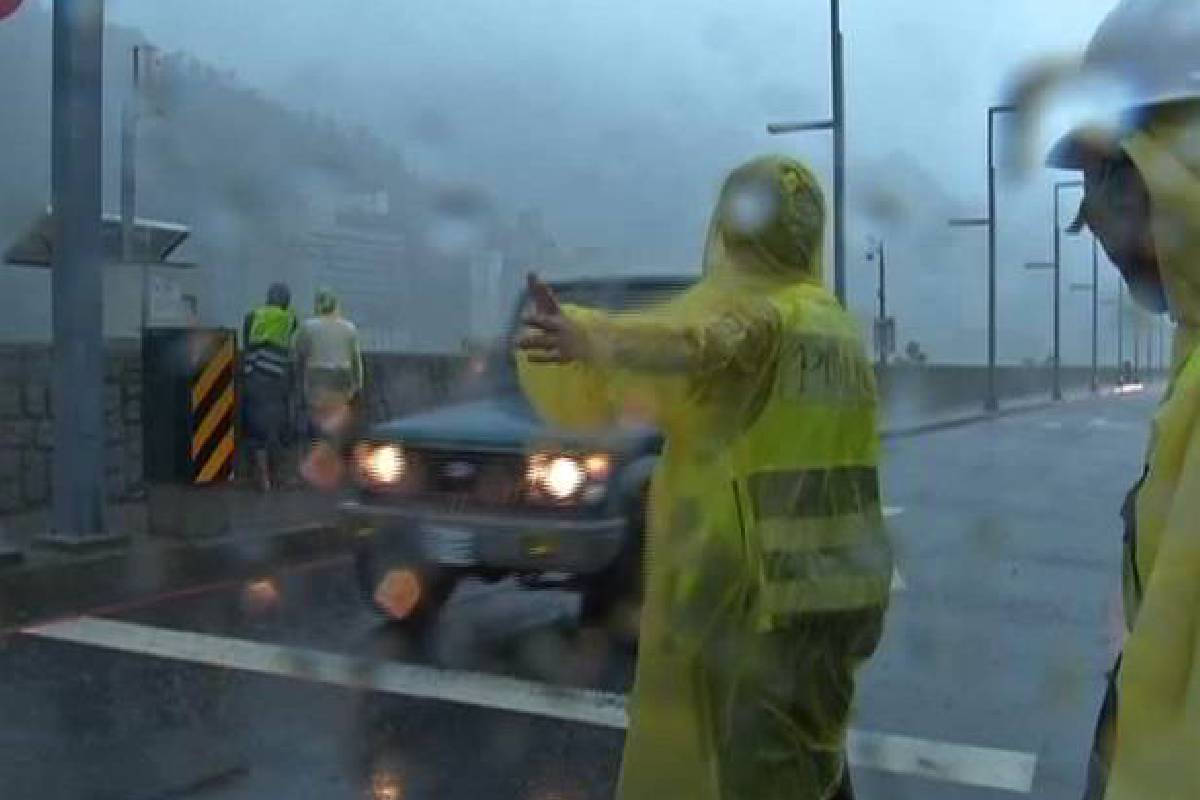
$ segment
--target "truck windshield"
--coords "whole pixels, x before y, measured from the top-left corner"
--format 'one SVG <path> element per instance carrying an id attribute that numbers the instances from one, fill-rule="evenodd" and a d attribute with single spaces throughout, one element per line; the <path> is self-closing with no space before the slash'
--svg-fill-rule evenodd
<path id="1" fill-rule="evenodd" d="M 686 279 L 656 281 L 587 281 L 553 284 L 552 288 L 561 303 L 611 311 L 631 311 L 647 309 L 665 303 L 690 288 L 693 281 Z M 517 382 L 511 349 L 507 344 L 519 333 L 521 319 L 530 308 L 530 299 L 523 294 L 510 328 L 509 334 L 504 341 L 497 342 L 489 360 L 489 390 L 517 391 Z"/>

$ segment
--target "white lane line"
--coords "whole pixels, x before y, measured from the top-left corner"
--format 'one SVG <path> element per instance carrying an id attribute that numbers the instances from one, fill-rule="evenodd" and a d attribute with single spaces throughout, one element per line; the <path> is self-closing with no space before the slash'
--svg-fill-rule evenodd
<path id="1" fill-rule="evenodd" d="M 907 584 L 897 567 L 893 572 L 891 587 L 891 592 L 904 592 L 907 588 Z M 905 511 L 904 507 L 894 506 L 884 506 L 882 512 L 885 519 L 893 518 L 903 515 Z"/>
<path id="2" fill-rule="evenodd" d="M 626 696 L 616 693 L 561 687 L 484 674 L 442 670 L 425 666 L 364 660 L 305 648 L 288 647 L 104 619 L 84 617 L 23 630 L 26 635 L 134 654 L 403 696 L 511 712 L 620 730 L 627 729 Z M 926 778 L 944 782 L 1024 793 L 1031 792 L 1038 758 L 1033 754 L 955 744 L 873 732 L 851 731 L 849 744 L 850 760 L 855 767 Z"/>
<path id="3" fill-rule="evenodd" d="M 448 671 L 415 665 L 359 659 L 305 648 L 287 647 L 203 634 L 152 627 L 106 619 L 85 617 L 22 631 L 27 634 L 48 639 L 197 664 L 322 683 L 349 688 L 435 700 L 621 729 L 627 727 L 624 696 L 589 690 L 566 688 L 477 673 Z"/>
<path id="4" fill-rule="evenodd" d="M 856 766 L 959 784 L 1026 794 L 1032 790 L 1038 757 L 1032 754 L 932 741 L 902 736 L 851 731 L 849 739 L 850 762 Z"/>

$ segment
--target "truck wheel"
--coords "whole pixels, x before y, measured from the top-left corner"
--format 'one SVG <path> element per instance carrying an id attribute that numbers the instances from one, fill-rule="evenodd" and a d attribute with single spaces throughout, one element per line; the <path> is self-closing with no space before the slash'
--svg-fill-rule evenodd
<path id="1" fill-rule="evenodd" d="M 643 491 L 629 518 L 631 535 L 615 561 L 602 572 L 586 577 L 583 586 L 580 615 L 581 624 L 606 628 L 618 639 L 632 645 L 636 644 L 643 597 L 644 571 L 645 492 Z"/>
<path id="2" fill-rule="evenodd" d="M 385 559 L 369 547 L 363 547 L 355 555 L 356 576 L 360 592 L 365 602 L 388 622 L 412 631 L 423 631 L 432 626 L 457 585 L 459 576 L 445 569 L 404 559 Z"/>

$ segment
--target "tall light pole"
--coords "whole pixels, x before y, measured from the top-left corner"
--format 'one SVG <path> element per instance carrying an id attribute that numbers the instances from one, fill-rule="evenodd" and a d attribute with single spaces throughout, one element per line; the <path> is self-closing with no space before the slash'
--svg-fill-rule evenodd
<path id="1" fill-rule="evenodd" d="M 1118 282 L 1117 307 L 1117 347 L 1118 385 L 1124 385 L 1124 367 L 1125 363 L 1124 352 L 1124 283 Z"/>
<path id="2" fill-rule="evenodd" d="M 894 346 L 894 322 L 888 317 L 886 297 L 886 249 L 884 240 L 873 240 L 866 254 L 866 260 L 878 262 L 878 316 L 875 326 L 875 341 L 880 369 L 885 369 L 888 365 L 888 355 Z"/>
<path id="3" fill-rule="evenodd" d="M 1053 290 L 1054 297 L 1053 334 L 1053 372 L 1052 399 L 1057 401 L 1062 399 L 1061 368 L 1061 254 L 1061 194 L 1064 189 L 1083 188 L 1083 181 L 1057 181 L 1054 186 L 1054 225 L 1053 248 L 1054 269 Z"/>
<path id="4" fill-rule="evenodd" d="M 985 410 L 992 412 L 998 411 L 997 371 L 996 244 L 996 176 L 995 153 L 995 119 L 997 115 L 1016 112 L 1016 105 L 997 105 L 987 108 L 988 213 L 986 217 L 952 219 L 949 224 L 953 227 L 987 227 L 988 233 L 988 325 L 987 338 L 988 354 L 987 387 L 985 401 Z"/>
<path id="5" fill-rule="evenodd" d="M 1098 393 L 1099 345 L 1099 332 L 1098 328 L 1099 306 L 1099 241 L 1093 233 L 1092 238 L 1092 320 L 1091 343 L 1091 393 Z"/>
<path id="6" fill-rule="evenodd" d="M 1052 381 L 1051 396 L 1053 400 L 1061 400 L 1061 392 L 1057 372 L 1058 356 L 1053 350 L 1050 358 L 1052 362 Z M 1027 271 L 1041 271 L 1056 272 L 1056 264 L 1052 261 L 1044 262 L 1028 262 L 1024 266 Z M 1052 315 L 1051 336 L 1053 346 L 1054 333 L 1057 329 L 1059 308 L 1058 298 L 1055 294 L 1053 305 Z"/>
<path id="7" fill-rule="evenodd" d="M 840 21 L 840 0 L 830 0 L 831 107 L 831 119 L 809 122 L 768 124 L 767 130 L 771 135 L 819 130 L 831 130 L 833 139 L 834 257 L 834 292 L 842 306 L 846 305 L 845 245 L 845 205 L 846 199 L 845 138 L 844 42 Z"/>
<path id="8" fill-rule="evenodd" d="M 104 440 L 102 292 L 101 215 L 102 77 L 104 0 L 55 0 L 53 7 L 52 202 L 55 228 L 52 267 L 54 449 L 52 465 L 52 526 L 46 540 L 51 544 L 85 545 L 104 538 Z"/>
<path id="9" fill-rule="evenodd" d="M 136 193 L 137 131 L 140 115 L 140 47 L 135 45 L 132 49 L 132 97 L 123 105 L 121 121 L 121 174 L 120 178 L 121 258 L 123 263 L 129 264 L 133 262 L 136 207 Z M 148 326 L 149 310 L 149 265 L 144 262 L 141 267 L 141 317 L 140 326 L 143 331 Z"/>
<path id="10" fill-rule="evenodd" d="M 1091 283 L 1073 283 L 1070 287 L 1071 291 L 1090 291 L 1091 295 L 1091 366 L 1090 389 L 1093 394 L 1098 392 L 1099 384 L 1098 372 L 1099 368 L 1099 332 L 1098 328 L 1099 304 L 1098 288 L 1099 284 L 1099 249 L 1098 242 L 1093 235 L 1092 240 L 1092 278 Z"/>

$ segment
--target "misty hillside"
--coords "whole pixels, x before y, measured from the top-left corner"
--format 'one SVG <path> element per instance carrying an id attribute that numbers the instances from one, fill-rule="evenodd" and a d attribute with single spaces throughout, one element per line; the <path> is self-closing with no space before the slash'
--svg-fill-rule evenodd
<path id="1" fill-rule="evenodd" d="M 406 285 L 420 285 L 422 301 L 405 308 L 394 297 L 396 324 L 407 327 L 443 326 L 463 287 L 471 254 L 487 250 L 533 258 L 553 250 L 553 243 L 536 220 L 504 221 L 492 200 L 476 188 L 423 181 L 408 168 L 398 150 L 362 129 L 350 130 L 312 112 L 298 112 L 243 86 L 233 73 L 219 71 L 186 54 L 165 54 L 139 130 L 138 173 L 138 215 L 191 226 L 192 238 L 173 258 L 197 263 L 204 274 L 203 316 L 208 323 L 233 324 L 273 280 L 292 280 L 302 311 L 316 278 L 302 273 L 297 254 L 315 251 L 304 240 L 314 230 L 337 229 L 359 235 L 376 251 L 373 263 L 391 268 L 371 285 L 402 295 Z M 6 110 L 0 159 L 0 242 L 5 248 L 49 201 L 50 89 L 50 15 L 31 7 L 0 27 L 0 73 L 10 78 L 0 84 L 0 106 Z M 104 208 L 118 211 L 121 108 L 131 95 L 131 47 L 147 44 L 139 32 L 110 25 L 105 41 Z M 1 266 L 0 294 L 21 299 L 0 321 L 0 339 L 46 338 L 50 327 L 49 271 Z M 316 275 L 342 274 L 319 263 Z M 387 312 L 387 300 L 376 297 L 379 313 Z M 439 230 L 451 228 L 448 241 L 437 240 Z M 446 331 L 443 340 L 453 340 L 456 332 Z"/>

